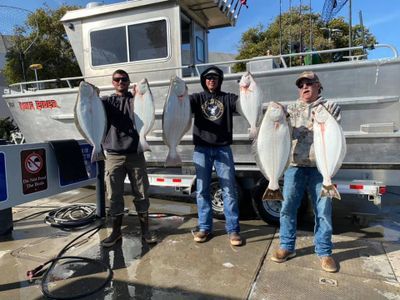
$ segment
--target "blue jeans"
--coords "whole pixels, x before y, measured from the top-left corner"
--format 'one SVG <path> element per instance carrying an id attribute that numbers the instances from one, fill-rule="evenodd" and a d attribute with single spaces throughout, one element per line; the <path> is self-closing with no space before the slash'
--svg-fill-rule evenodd
<path id="1" fill-rule="evenodd" d="M 280 214 L 280 247 L 293 252 L 295 248 L 297 221 L 297 211 L 300 205 L 306 189 L 312 201 L 315 219 L 314 236 L 315 252 L 320 257 L 332 255 L 332 198 L 320 197 L 323 179 L 317 168 L 309 167 L 289 167 L 284 174 L 284 180 L 283 195 L 285 200 L 282 203 L 282 208 Z"/>
<path id="2" fill-rule="evenodd" d="M 224 211 L 226 222 L 225 226 L 227 233 L 240 232 L 239 221 L 239 215 L 238 202 L 235 181 L 235 174 L 233 156 L 230 146 L 216 147 L 195 146 L 193 157 L 197 177 L 196 182 L 197 188 L 196 195 L 198 210 L 198 219 L 199 229 L 203 231 L 211 232 L 213 227 L 212 212 L 212 205 L 210 191 L 211 178 L 213 165 L 214 166 L 219 179 L 220 186 L 222 190 L 222 194 L 224 206 Z"/>

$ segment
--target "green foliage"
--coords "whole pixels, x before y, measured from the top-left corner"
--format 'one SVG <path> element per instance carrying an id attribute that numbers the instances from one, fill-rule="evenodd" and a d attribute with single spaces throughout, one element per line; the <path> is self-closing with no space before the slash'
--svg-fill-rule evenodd
<path id="1" fill-rule="evenodd" d="M 18 130 L 18 127 L 12 122 L 14 121 L 9 118 L 11 117 L 6 117 L 8 118 L 0 118 L 0 139 L 5 139 L 9 141 L 10 140 L 10 136 L 13 131 Z"/>
<path id="2" fill-rule="evenodd" d="M 27 81 L 31 81 L 35 80 L 34 72 L 28 68 L 32 64 L 42 64 L 43 68 L 38 71 L 39 79 L 48 79 L 82 75 L 60 20 L 66 11 L 78 9 L 80 7 L 64 5 L 55 10 L 50 9 L 48 6 L 38 9 L 28 16 L 24 26 L 17 27 L 12 38 L 13 46 L 6 54 L 6 63 L 3 71 L 8 84 L 24 81 L 21 63 L 21 57 L 23 57 L 24 67 Z M 25 55 L 22 54 L 26 51 Z"/>
<path id="3" fill-rule="evenodd" d="M 281 15 L 281 27 L 279 15 L 267 28 L 261 24 L 248 30 L 242 34 L 237 59 L 245 59 L 257 56 L 287 54 L 306 51 L 310 49 L 319 50 L 348 47 L 349 33 L 349 26 L 342 17 L 331 20 L 328 24 L 324 24 L 321 18 L 320 14 L 310 12 L 309 7 L 302 6 L 300 15 L 300 7 L 294 7 L 289 11 Z M 353 38 L 352 46 L 358 46 L 363 45 L 361 25 L 352 26 L 352 34 Z M 322 62 L 328 62 L 344 60 L 343 55 L 349 55 L 345 53 L 339 53 L 335 55 L 331 54 L 320 55 L 319 60 Z M 295 58 L 285 58 L 286 64 L 293 66 L 304 64 L 304 58 L 297 57 Z M 366 29 L 364 29 L 365 40 L 368 45 L 376 43 L 375 37 Z M 244 64 L 235 66 L 236 71 L 243 70 Z M 363 54 L 361 50 L 352 52 L 353 56 Z M 282 43 L 280 46 L 280 27 L 282 30 Z"/>

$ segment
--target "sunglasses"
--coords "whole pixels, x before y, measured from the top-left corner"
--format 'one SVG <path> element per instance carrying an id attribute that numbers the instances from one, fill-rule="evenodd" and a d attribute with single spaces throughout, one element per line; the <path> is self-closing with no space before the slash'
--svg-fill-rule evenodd
<path id="1" fill-rule="evenodd" d="M 208 80 L 217 80 L 219 77 L 216 75 L 208 75 L 204 77 Z"/>
<path id="2" fill-rule="evenodd" d="M 311 86 L 318 81 L 308 81 L 306 82 L 301 82 L 297 85 L 299 89 L 305 88 L 303 87 L 306 86 L 308 87 Z"/>
<path id="3" fill-rule="evenodd" d="M 113 78 L 113 81 L 118 82 L 128 82 L 129 80 L 129 78 L 125 77 L 116 77 L 118 78 Z"/>

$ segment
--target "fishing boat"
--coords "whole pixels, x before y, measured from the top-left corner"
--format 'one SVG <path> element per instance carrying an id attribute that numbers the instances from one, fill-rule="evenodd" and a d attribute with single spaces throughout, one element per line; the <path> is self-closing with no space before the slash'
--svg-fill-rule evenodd
<path id="1" fill-rule="evenodd" d="M 161 116 L 171 77 L 177 75 L 186 81 L 190 93 L 202 91 L 198 74 L 210 65 L 208 32 L 216 28 L 234 26 L 238 20 L 243 1 L 203 0 L 141 0 L 105 5 L 91 3 L 85 8 L 67 12 L 61 19 L 83 76 L 58 79 L 16 83 L 10 85 L 3 96 L 27 143 L 64 139 L 83 139 L 74 124 L 73 108 L 76 100 L 79 81 L 84 80 L 98 86 L 102 95 L 112 94 L 111 75 L 115 69 L 124 69 L 129 73 L 132 83 L 147 77 L 155 100 L 156 112 L 156 123 L 147 138 L 152 151 L 146 157 L 149 166 L 164 167 L 167 149 L 162 139 Z M 225 71 L 223 90 L 239 94 L 238 81 L 245 72 L 233 72 L 236 63 L 244 63 L 262 89 L 264 97 L 264 109 L 271 100 L 287 104 L 297 98 L 297 90 L 294 84 L 296 78 L 301 72 L 309 70 L 317 72 L 324 88 L 323 93 L 325 97 L 338 103 L 342 109 L 342 126 L 346 135 L 347 153 L 338 178 L 381 181 L 387 185 L 399 185 L 400 171 L 399 151 L 400 147 L 400 61 L 396 48 L 385 44 L 378 44 L 368 49 L 362 46 L 291 54 L 257 57 L 245 60 L 216 61 L 212 63 Z M 247 122 L 241 115 L 234 115 L 234 140 L 232 145 L 238 178 L 256 177 L 260 175 L 252 154 Z M 285 58 L 362 49 L 366 54 L 362 58 L 354 56 L 348 61 L 289 67 L 285 64 Z M 184 163 L 191 166 L 193 149 L 191 132 L 187 132 L 178 148 Z M 393 56 L 381 59 L 368 59 L 368 53 L 374 48 L 389 48 Z"/>

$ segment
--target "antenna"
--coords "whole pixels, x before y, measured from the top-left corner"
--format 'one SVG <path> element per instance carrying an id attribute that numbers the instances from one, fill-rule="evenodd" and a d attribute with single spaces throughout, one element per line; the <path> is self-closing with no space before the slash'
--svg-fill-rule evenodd
<path id="1" fill-rule="evenodd" d="M 38 37 L 38 30 L 36 35 L 33 39 L 28 45 L 24 47 L 21 42 L 21 40 L 25 40 L 31 32 L 28 28 L 24 27 L 24 25 L 27 19 L 33 12 L 29 10 L 17 7 L 5 5 L 0 5 L 0 46 L 4 47 L 7 52 L 16 47 L 19 53 L 23 78 L 25 82 L 26 80 L 25 68 L 24 61 L 24 56 L 35 42 Z M 37 22 L 35 19 L 35 27 L 38 28 Z"/>

